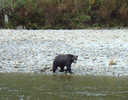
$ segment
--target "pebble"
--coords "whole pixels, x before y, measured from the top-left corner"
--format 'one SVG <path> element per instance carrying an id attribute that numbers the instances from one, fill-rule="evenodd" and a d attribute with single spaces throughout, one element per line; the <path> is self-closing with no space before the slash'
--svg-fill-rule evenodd
<path id="1" fill-rule="evenodd" d="M 79 75 L 101 75 L 116 76 L 118 75 L 123 76 L 128 75 L 128 63 L 128 30 L 126 29 L 119 29 L 109 30 L 103 29 L 105 30 L 0 30 L 0 72 L 39 72 L 43 73 L 44 72 L 49 74 L 53 73 L 48 69 L 52 68 L 52 63 L 55 56 L 59 54 L 68 53 L 74 54 L 79 56 L 76 64 L 73 64 L 72 68 L 74 72 L 74 74 Z M 115 65 L 114 63 L 109 66 L 112 60 L 113 60 L 113 62 L 117 61 Z M 118 35 L 118 39 L 114 37 Z"/>

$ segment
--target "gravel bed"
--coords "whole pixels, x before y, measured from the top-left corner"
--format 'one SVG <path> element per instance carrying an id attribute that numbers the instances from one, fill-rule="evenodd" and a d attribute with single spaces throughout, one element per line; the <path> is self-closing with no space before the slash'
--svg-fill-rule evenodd
<path id="1" fill-rule="evenodd" d="M 75 75 L 95 75 L 116 76 L 127 76 L 128 74 L 128 30 L 126 29 L 115 29 L 113 30 L 0 30 L 0 72 L 18 72 L 33 73 L 31 72 L 37 73 L 52 74 L 51 70 L 54 57 L 59 54 L 63 54 L 70 53 L 79 56 L 78 60 L 76 64 L 72 64 L 72 69 Z M 58 75 L 60 72 L 57 71 Z"/>

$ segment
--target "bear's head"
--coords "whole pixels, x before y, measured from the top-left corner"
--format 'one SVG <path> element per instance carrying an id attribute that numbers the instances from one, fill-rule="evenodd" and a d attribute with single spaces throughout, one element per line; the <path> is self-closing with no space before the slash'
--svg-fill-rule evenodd
<path id="1" fill-rule="evenodd" d="M 76 63 L 78 58 L 79 57 L 75 55 L 72 57 L 73 63 Z"/>
<path id="2" fill-rule="evenodd" d="M 76 55 L 68 54 L 71 58 L 72 63 L 76 63 L 77 62 L 78 56 Z"/>

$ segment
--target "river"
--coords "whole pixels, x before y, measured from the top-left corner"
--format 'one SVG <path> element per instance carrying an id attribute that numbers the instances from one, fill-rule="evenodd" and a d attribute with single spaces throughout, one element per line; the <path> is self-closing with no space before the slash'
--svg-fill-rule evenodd
<path id="1" fill-rule="evenodd" d="M 128 79 L 127 77 L 123 77 L 117 78 L 119 77 L 100 76 L 87 76 L 67 75 L 51 75 L 35 74 L 13 73 L 3 73 L 5 74 L 0 74 L 0 100 L 127 100 L 128 98 Z"/>

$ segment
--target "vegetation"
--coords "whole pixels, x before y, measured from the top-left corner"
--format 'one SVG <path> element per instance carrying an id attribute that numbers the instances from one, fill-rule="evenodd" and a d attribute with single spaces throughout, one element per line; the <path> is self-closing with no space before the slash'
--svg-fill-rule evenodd
<path id="1" fill-rule="evenodd" d="M 9 4 L 11 3 L 8 3 L 11 0 L 7 0 L 8 2 L 7 2 L 5 7 L 11 9 L 8 14 L 9 18 L 9 23 L 5 26 L 8 28 L 15 28 L 19 25 L 21 25 L 28 29 L 81 29 L 93 27 L 100 28 L 111 28 L 118 27 L 116 28 L 123 27 L 127 27 L 128 25 L 128 0 L 12 0 L 14 1 L 11 7 Z"/>

